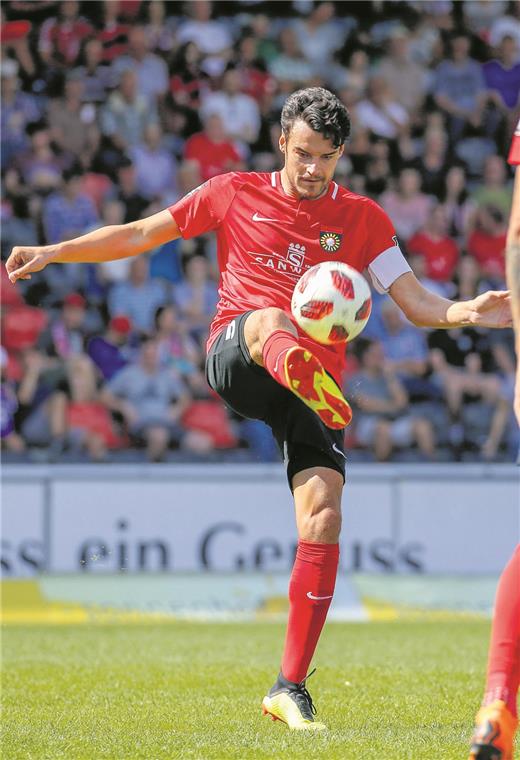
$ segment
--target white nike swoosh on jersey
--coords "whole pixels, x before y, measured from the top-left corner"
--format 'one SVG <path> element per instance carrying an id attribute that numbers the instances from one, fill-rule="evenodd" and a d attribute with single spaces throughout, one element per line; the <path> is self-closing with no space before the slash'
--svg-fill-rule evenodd
<path id="1" fill-rule="evenodd" d="M 332 446 L 333 450 L 337 453 L 341 455 L 346 460 L 347 458 L 345 454 L 339 449 L 335 443 L 333 443 Z"/>
<path id="2" fill-rule="evenodd" d="M 258 212 L 255 212 L 252 217 L 252 220 L 258 222 L 278 222 L 279 220 L 259 216 Z"/>
<path id="3" fill-rule="evenodd" d="M 312 594 L 313 593 L 309 591 L 308 593 L 307 591 L 307 597 L 313 600 L 322 600 L 331 599 L 332 597 L 332 595 L 326 596 L 316 596 Z"/>

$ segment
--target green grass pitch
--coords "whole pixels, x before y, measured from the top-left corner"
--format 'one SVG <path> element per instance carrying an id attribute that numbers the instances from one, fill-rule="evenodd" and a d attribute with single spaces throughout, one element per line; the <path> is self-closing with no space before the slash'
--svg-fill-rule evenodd
<path id="1" fill-rule="evenodd" d="M 207 758 L 270 758 L 414 760 L 466 760 L 474 714 L 482 693 L 489 628 L 487 621 L 455 620 L 356 624 L 330 623 L 325 630 L 314 662 L 318 670 L 308 683 L 321 719 L 329 725 L 329 732 L 313 735 L 289 732 L 284 725 L 261 716 L 260 701 L 276 676 L 285 628 L 279 623 L 193 623 L 80 625 L 5 627 L 2 640 L 3 722 L 2 753 L 3 760 L 69 760 Z"/>

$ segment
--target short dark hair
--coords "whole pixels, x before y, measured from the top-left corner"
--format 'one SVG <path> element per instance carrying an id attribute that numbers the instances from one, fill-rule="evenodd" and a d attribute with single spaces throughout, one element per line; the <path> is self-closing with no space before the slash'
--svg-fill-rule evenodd
<path id="1" fill-rule="evenodd" d="M 331 139 L 335 148 L 342 146 L 349 137 L 351 128 L 350 118 L 347 109 L 333 93 L 321 87 L 313 87 L 295 91 L 286 100 L 281 113 L 281 121 L 282 131 L 287 139 L 295 121 L 302 120 L 313 130 L 320 133 L 327 139 Z"/>

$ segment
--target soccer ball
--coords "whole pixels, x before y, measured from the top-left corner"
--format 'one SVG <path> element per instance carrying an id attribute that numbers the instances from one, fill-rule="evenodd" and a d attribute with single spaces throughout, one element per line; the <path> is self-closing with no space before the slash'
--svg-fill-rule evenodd
<path id="1" fill-rule="evenodd" d="M 332 345 L 352 340 L 364 329 L 371 312 L 371 297 L 369 287 L 364 277 L 357 271 L 348 265 L 340 262 L 328 261 L 314 266 L 305 272 L 295 286 L 291 304 L 292 313 L 299 327 L 312 338 L 321 344 Z"/>

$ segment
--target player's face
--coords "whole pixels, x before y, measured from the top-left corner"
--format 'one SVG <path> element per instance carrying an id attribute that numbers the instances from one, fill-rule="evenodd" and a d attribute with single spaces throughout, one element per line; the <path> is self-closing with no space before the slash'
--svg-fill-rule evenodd
<path id="1" fill-rule="evenodd" d="M 294 123 L 287 140 L 283 134 L 280 136 L 279 146 L 285 157 L 285 164 L 282 173 L 282 183 L 285 191 L 292 196 L 310 200 L 317 199 L 325 193 L 332 178 L 339 158 L 343 153 L 343 146 L 334 147 L 332 141 L 309 127 L 305 122 L 299 120 Z"/>

